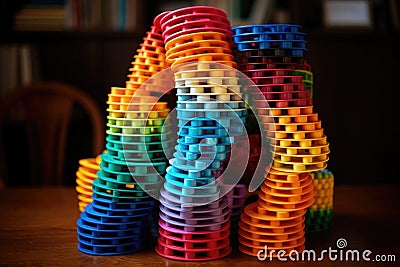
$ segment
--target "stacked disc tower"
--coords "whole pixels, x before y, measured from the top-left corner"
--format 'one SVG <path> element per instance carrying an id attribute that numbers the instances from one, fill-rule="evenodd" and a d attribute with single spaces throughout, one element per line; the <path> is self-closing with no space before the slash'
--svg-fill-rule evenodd
<path id="1" fill-rule="evenodd" d="M 227 195 L 226 194 L 228 201 L 228 205 L 230 208 L 230 223 L 231 225 L 230 229 L 231 233 L 231 237 L 236 238 L 237 233 L 238 229 L 238 224 L 240 220 L 240 217 L 243 211 L 245 204 L 247 193 L 247 189 L 245 184 L 239 183 L 234 186 L 232 190 L 231 189 Z"/>
<path id="2" fill-rule="evenodd" d="M 158 175 L 165 173 L 167 161 L 163 153 L 161 144 L 163 123 L 169 112 L 166 102 L 156 102 L 154 96 L 143 94 L 139 97 L 135 97 L 139 87 L 148 79 L 166 66 L 165 57 L 165 51 L 159 29 L 152 27 L 134 58 L 133 65 L 130 70 L 129 79 L 126 83 L 126 88 L 112 87 L 111 92 L 108 96 L 108 106 L 106 150 L 101 156 L 100 169 L 97 173 L 97 178 L 92 182 L 93 200 L 91 204 L 87 205 L 77 222 L 78 228 L 78 247 L 81 252 L 96 255 L 113 255 L 129 253 L 139 250 L 149 243 L 149 216 L 158 211 L 158 207 L 155 200 L 145 192 L 158 192 L 161 181 Z"/>
<path id="3" fill-rule="evenodd" d="M 255 256 L 267 246 L 266 256 L 272 257 L 277 255 L 270 250 L 277 251 L 283 249 L 288 253 L 292 250 L 303 251 L 305 242 L 304 233 L 304 223 L 306 210 L 314 203 L 314 186 L 310 172 L 325 169 L 329 151 L 327 140 L 317 113 L 313 112 L 311 93 L 313 86 L 303 80 L 304 75 L 310 75 L 311 71 L 310 66 L 304 61 L 304 54 L 306 50 L 306 41 L 299 25 L 273 24 L 267 25 L 247 25 L 233 28 L 233 39 L 237 49 L 236 57 L 241 71 L 253 80 L 259 91 L 250 86 L 243 90 L 250 102 L 254 107 L 262 129 L 269 140 L 269 144 L 274 152 L 274 160 L 270 171 L 266 173 L 264 182 L 260 189 L 258 201 L 246 206 L 239 225 L 239 249 L 244 253 Z"/>
<path id="4" fill-rule="evenodd" d="M 241 121 L 245 118 L 245 111 L 235 71 L 230 67 L 235 66 L 231 50 L 231 33 L 230 24 L 224 11 L 215 8 L 196 6 L 162 13 L 155 20 L 154 25 L 160 25 L 166 48 L 166 60 L 172 66 L 177 94 L 178 144 L 168 167 L 160 197 L 159 234 L 156 252 L 166 258 L 187 261 L 199 261 L 216 259 L 226 256 L 231 250 L 229 238 L 230 230 L 229 216 L 230 211 L 227 199 L 221 197 L 221 192 L 217 177 L 230 151 L 235 136 L 243 135 L 243 128 L 235 126 L 234 116 L 239 117 Z"/>
<path id="5" fill-rule="evenodd" d="M 315 202 L 308 210 L 306 214 L 306 232 L 312 232 L 323 231 L 329 229 L 333 216 L 333 206 L 334 184 L 334 176 L 332 172 L 327 169 L 322 170 L 311 173 L 313 179 L 316 192 Z"/>
<path id="6" fill-rule="evenodd" d="M 80 212 L 83 212 L 85 207 L 92 202 L 92 185 L 93 181 L 97 178 L 97 173 L 100 169 L 99 165 L 101 161 L 100 154 L 95 158 L 91 158 L 83 159 L 79 160 L 79 167 L 76 173 L 76 186 L 75 188 L 78 194 L 78 207 Z"/>

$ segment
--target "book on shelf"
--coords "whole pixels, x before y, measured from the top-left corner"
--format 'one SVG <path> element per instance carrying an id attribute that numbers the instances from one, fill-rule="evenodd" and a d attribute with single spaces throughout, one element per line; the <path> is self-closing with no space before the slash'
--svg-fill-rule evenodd
<path id="1" fill-rule="evenodd" d="M 15 30 L 19 30 L 23 31 L 30 30 L 62 30 L 64 27 L 65 15 L 65 11 L 63 6 L 53 5 L 46 6 L 42 5 L 30 5 L 23 8 L 16 14 L 14 24 Z"/>
<path id="2" fill-rule="evenodd" d="M 396 31 L 400 31 L 400 1 L 398 0 L 390 0 L 390 6 L 391 16 L 393 27 Z"/>
<path id="3" fill-rule="evenodd" d="M 121 31 L 135 31 L 142 18 L 142 5 L 141 0 L 66 0 L 44 1 L 31 1 L 28 5 L 24 5 L 16 14 L 14 20 L 15 30 L 28 31 L 40 30 L 45 31 L 74 30 L 87 30 L 94 31 L 98 30 Z"/>
<path id="4" fill-rule="evenodd" d="M 275 4 L 275 0 L 255 0 L 251 1 L 247 0 L 193 0 L 190 5 L 211 6 L 219 8 L 225 11 L 232 26 L 237 26 L 249 24 L 262 24 L 268 22 L 272 18 Z M 245 14 L 243 6 L 246 4 L 250 6 L 248 14 Z"/>
<path id="5" fill-rule="evenodd" d="M 35 45 L 23 44 L 8 44 L 6 45 L 0 45 L 0 97 L 2 97 L 9 92 L 19 86 L 31 83 L 31 82 L 40 80 L 39 62 L 37 53 Z"/>
<path id="6" fill-rule="evenodd" d="M 1 70 L 0 76 L 1 74 L 0 81 L 1 81 L 0 86 L 0 94 L 2 97 L 18 85 L 18 45 L 5 45 L 0 47 L 0 52 L 1 64 L 0 68 Z"/>

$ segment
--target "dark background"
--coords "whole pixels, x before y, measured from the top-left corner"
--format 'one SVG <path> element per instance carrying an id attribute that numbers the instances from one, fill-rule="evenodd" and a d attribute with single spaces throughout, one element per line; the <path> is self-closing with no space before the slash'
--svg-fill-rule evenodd
<path id="1" fill-rule="evenodd" d="M 372 1 L 374 25 L 372 30 L 330 30 L 323 28 L 321 20 L 321 1 L 279 1 L 280 6 L 289 10 L 293 22 L 304 26 L 303 30 L 307 35 L 309 52 L 305 56 L 312 67 L 314 75 L 314 105 L 327 135 L 331 150 L 328 169 L 335 173 L 336 184 L 353 184 L 400 183 L 397 169 L 399 142 L 398 96 L 399 86 L 400 33 L 395 30 L 389 19 L 390 8 L 387 1 Z M 111 86 L 124 86 L 132 59 L 153 19 L 163 8 L 164 1 L 143 1 L 143 17 L 139 29 L 133 32 L 90 31 L 66 32 L 12 32 L 14 14 L 26 1 L 2 1 L 0 9 L 1 27 L 0 44 L 25 43 L 34 44 L 37 49 L 39 61 L 38 68 L 42 79 L 63 81 L 81 88 L 94 97 L 107 117 L 106 107 L 107 96 Z M 79 158 L 91 157 L 89 147 L 89 130 L 85 118 L 78 112 L 72 125 L 68 150 L 68 161 L 66 170 L 67 184 L 74 184 Z M 28 174 L 19 161 L 23 156 L 24 145 L 19 142 L 19 137 L 14 132 L 9 133 L 15 142 L 8 143 L 12 150 L 18 149 L 17 157 L 10 163 L 18 171 L 15 175 L 20 177 Z M 243 1 L 243 12 L 245 13 L 252 1 Z M 176 4 L 180 1 L 168 1 Z"/>

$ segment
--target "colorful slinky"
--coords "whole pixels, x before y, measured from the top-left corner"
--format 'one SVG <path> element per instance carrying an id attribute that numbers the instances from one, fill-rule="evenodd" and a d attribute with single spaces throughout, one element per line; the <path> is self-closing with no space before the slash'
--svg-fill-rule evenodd
<path id="1" fill-rule="evenodd" d="M 85 207 L 92 202 L 92 192 L 93 194 L 92 187 L 93 182 L 97 177 L 97 171 L 101 169 L 99 166 L 101 161 L 100 154 L 95 158 L 80 159 L 79 163 L 80 165 L 76 173 L 76 186 L 75 188 L 78 194 L 78 207 L 80 212 L 83 212 Z"/>
<path id="2" fill-rule="evenodd" d="M 326 169 L 311 173 L 316 191 L 315 202 L 312 206 L 308 208 L 306 216 L 306 232 L 314 232 L 323 231 L 329 229 L 333 216 L 333 206 L 334 184 L 334 176 L 332 172 Z"/>
<path id="3" fill-rule="evenodd" d="M 191 7 L 163 13 L 156 18 L 154 24 L 160 26 L 165 43 L 167 62 L 171 64 L 174 75 L 175 86 L 177 90 L 178 145 L 166 173 L 165 182 L 161 191 L 160 204 L 159 236 L 156 252 L 166 258 L 187 261 L 199 261 L 217 259 L 225 256 L 231 252 L 229 237 L 230 212 L 233 207 L 226 197 L 222 197 L 217 177 L 230 151 L 234 137 L 242 135 L 244 130 L 235 124 L 235 115 L 244 120 L 245 116 L 244 102 L 240 99 L 240 88 L 236 74 L 230 67 L 235 66 L 231 49 L 231 34 L 230 25 L 226 15 L 222 10 L 210 7 Z"/>
<path id="4" fill-rule="evenodd" d="M 240 70 L 248 76 L 256 84 L 247 86 L 244 90 L 246 97 L 255 108 L 255 115 L 259 118 L 262 129 L 269 140 L 270 148 L 274 155 L 271 170 L 266 169 L 266 178 L 260 190 L 258 201 L 246 207 L 241 219 L 239 233 L 240 251 L 250 255 L 256 256 L 260 250 L 272 257 L 276 256 L 276 252 L 271 252 L 272 248 L 276 251 L 283 249 L 288 253 L 292 250 L 303 251 L 305 239 L 304 223 L 306 210 L 314 204 L 314 185 L 309 173 L 326 168 L 329 150 L 327 140 L 317 113 L 313 112 L 312 99 L 312 75 L 310 66 L 305 62 L 304 55 L 307 49 L 304 33 L 300 32 L 301 27 L 297 25 L 281 24 L 268 24 L 266 25 L 248 25 L 233 28 L 233 39 L 237 49 L 236 55 Z M 264 251 L 266 245 L 270 250 Z"/>
<path id="5" fill-rule="evenodd" d="M 158 204 L 147 192 L 158 192 L 161 184 L 160 174 L 164 174 L 167 162 L 161 146 L 164 121 L 169 112 L 166 102 L 157 102 L 154 96 L 143 94 L 138 97 L 134 97 L 142 84 L 155 74 L 167 66 L 162 38 L 158 28 L 152 27 L 134 58 L 126 84 L 126 88 L 112 87 L 107 102 L 108 106 L 106 150 L 101 156 L 100 169 L 97 173 L 97 178 L 92 182 L 93 198 L 92 203 L 86 206 L 77 222 L 78 244 L 79 250 L 85 253 L 95 255 L 114 255 L 130 253 L 139 250 L 148 245 L 152 226 L 149 218 L 157 218 Z"/>

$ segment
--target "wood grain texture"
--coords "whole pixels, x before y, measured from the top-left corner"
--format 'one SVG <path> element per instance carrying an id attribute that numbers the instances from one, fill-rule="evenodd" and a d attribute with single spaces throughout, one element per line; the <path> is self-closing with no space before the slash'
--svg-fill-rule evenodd
<path id="1" fill-rule="evenodd" d="M 119 256 L 92 256 L 81 253 L 77 248 L 76 221 L 79 216 L 76 194 L 73 188 L 57 187 L 46 187 L 44 188 L 9 188 L 0 190 L 0 265 L 16 265 L 14 264 L 49 266 L 59 265 L 68 266 L 110 265 L 135 266 L 244 266 L 280 266 L 284 264 L 277 261 L 269 262 L 260 262 L 255 258 L 244 255 L 237 250 L 237 245 L 233 242 L 233 252 L 226 258 L 209 262 L 193 263 L 179 262 L 162 258 L 154 252 L 154 243 L 149 242 L 149 247 L 141 252 Z M 336 239 L 343 238 L 347 239 L 349 249 L 369 249 L 375 254 L 395 254 L 398 262 L 374 264 L 380 266 L 400 266 L 400 256 L 398 247 L 400 232 L 398 225 L 400 214 L 398 207 L 398 198 L 400 194 L 400 186 L 336 186 L 335 191 L 335 211 L 333 224 L 330 230 L 322 233 L 314 233 L 307 236 L 307 249 L 314 249 L 318 252 L 329 247 L 336 248 Z M 284 266 L 343 266 L 345 262 L 331 262 L 327 259 L 323 262 L 286 262 Z M 352 266 L 372 265 L 365 262 L 349 262 Z"/>

